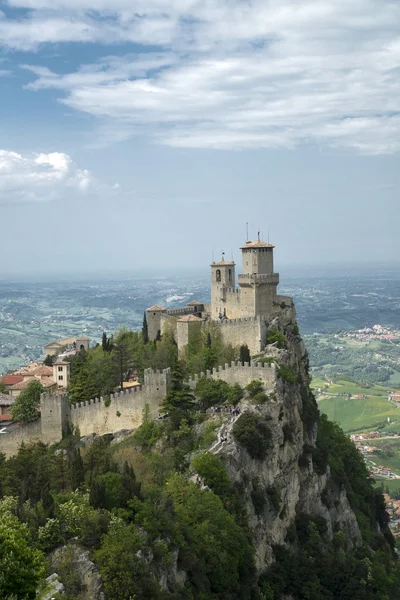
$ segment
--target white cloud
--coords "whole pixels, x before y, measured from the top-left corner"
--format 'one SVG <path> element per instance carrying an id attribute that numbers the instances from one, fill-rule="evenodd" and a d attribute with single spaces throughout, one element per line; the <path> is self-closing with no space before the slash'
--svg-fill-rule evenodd
<path id="1" fill-rule="evenodd" d="M 25 155 L 16 152 L 5 150 L 0 150 L 0 203 L 39 201 L 49 201 L 62 196 L 68 191 L 74 190 L 84 192 L 92 185 L 93 179 L 89 171 L 77 168 L 70 156 L 64 153 L 56 152 Z"/>
<path id="2" fill-rule="evenodd" d="M 82 66 L 78 71 L 59 75 L 40 64 L 27 66 L 37 78 L 27 87 L 34 90 L 52 88 L 58 90 L 62 103 L 99 118 L 103 137 L 108 128 L 114 140 L 144 132 L 160 143 L 176 146 L 205 148 L 292 147 L 303 142 L 347 147 L 362 153 L 382 154 L 400 151 L 400 3 L 388 0 L 304 0 L 300 3 L 294 0 L 139 0 L 55 0 L 7 0 L 10 6 L 30 10 L 18 19 L 0 19 L 0 37 L 5 45 L 18 49 L 35 48 L 45 42 L 77 41 L 110 44 L 117 42 L 135 42 L 152 51 L 139 54 L 105 58 L 95 64 Z M 154 47 L 164 49 L 154 53 Z"/>

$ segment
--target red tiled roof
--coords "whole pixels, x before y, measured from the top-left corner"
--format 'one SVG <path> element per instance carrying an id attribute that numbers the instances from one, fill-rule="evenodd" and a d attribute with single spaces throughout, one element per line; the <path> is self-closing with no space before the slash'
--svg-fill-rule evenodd
<path id="1" fill-rule="evenodd" d="M 27 388 L 29 384 L 33 381 L 38 381 L 45 387 L 51 387 L 55 385 L 56 385 L 53 379 L 48 377 L 44 377 L 43 379 L 35 378 L 31 378 L 27 380 L 23 381 L 20 382 L 12 386 L 11 385 L 11 390 L 23 390 Z"/>
<path id="2" fill-rule="evenodd" d="M 1 380 L 5 385 L 13 385 L 23 381 L 23 377 L 19 375 L 6 375 L 2 377 Z"/>
<path id="3" fill-rule="evenodd" d="M 165 308 L 158 305 L 155 305 L 147 309 L 147 311 L 155 311 L 153 312 L 160 311 L 166 311 L 166 309 Z"/>
<path id="4" fill-rule="evenodd" d="M 202 320 L 198 317 L 194 315 L 184 315 L 178 319 L 178 322 L 198 322 Z"/>

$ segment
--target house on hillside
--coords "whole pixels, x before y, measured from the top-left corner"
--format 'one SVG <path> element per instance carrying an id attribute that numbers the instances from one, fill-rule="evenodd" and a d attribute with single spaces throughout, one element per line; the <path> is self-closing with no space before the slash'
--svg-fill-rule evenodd
<path id="1" fill-rule="evenodd" d="M 29 383 L 36 380 L 42 384 L 46 392 L 55 393 L 58 389 L 62 390 L 68 388 L 70 373 L 70 363 L 65 361 L 56 361 L 51 368 L 50 366 L 33 364 L 23 368 L 16 372 L 12 375 L 6 376 L 6 381 L 13 382 L 16 378 L 16 382 L 11 385 L 6 384 L 9 392 L 14 399 L 24 390 L 28 387 Z"/>
<path id="2" fill-rule="evenodd" d="M 13 403 L 14 402 L 14 398 L 10 395 L 2 394 L 0 394 L 0 422 L 4 421 L 8 421 L 11 420 L 10 407 Z"/>

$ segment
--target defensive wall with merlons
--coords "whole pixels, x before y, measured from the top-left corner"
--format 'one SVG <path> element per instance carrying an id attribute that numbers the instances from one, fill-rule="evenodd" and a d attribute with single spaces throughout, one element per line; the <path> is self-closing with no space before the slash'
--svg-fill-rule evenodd
<path id="1" fill-rule="evenodd" d="M 104 398 L 97 398 L 70 405 L 68 394 L 56 395 L 42 394 L 40 409 L 40 419 L 28 425 L 15 428 L 0 436 L 0 451 L 9 456 L 16 454 L 22 443 L 27 444 L 40 441 L 47 444 L 57 443 L 73 427 L 78 428 L 81 436 L 86 436 L 91 434 L 102 435 L 109 433 L 115 433 L 124 429 L 135 430 L 142 424 L 143 410 L 147 404 L 151 418 L 156 418 L 159 414 L 160 406 L 167 393 L 170 381 L 170 369 L 159 371 L 147 369 L 144 374 L 144 384 L 128 390 L 111 395 L 109 404 Z M 202 376 L 225 381 L 229 384 L 237 383 L 244 387 L 252 380 L 257 379 L 263 382 L 267 388 L 274 383 L 276 376 L 276 368 L 274 364 L 233 362 L 196 375 L 187 382 L 192 390 Z"/>

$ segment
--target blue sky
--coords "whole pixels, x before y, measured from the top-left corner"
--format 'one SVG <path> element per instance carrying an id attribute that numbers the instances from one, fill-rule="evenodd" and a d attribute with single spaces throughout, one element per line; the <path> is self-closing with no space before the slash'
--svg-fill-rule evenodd
<path id="1" fill-rule="evenodd" d="M 0 10 L 0 276 L 112 271 L 165 266 L 197 270 L 222 250 L 238 255 L 237 249 L 244 240 L 246 220 L 254 239 L 258 230 L 276 244 L 277 264 L 336 264 L 354 262 L 399 261 L 400 104 L 400 3 L 387 0 L 252 0 L 38 0 L 2 0 Z"/>

